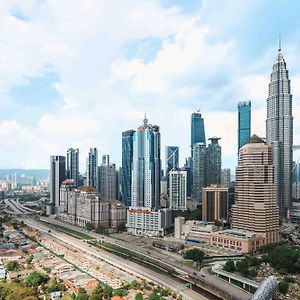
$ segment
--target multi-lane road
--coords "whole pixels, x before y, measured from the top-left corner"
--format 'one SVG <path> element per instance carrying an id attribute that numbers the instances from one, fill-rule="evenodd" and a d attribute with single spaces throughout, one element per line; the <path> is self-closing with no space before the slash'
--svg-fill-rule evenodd
<path id="1" fill-rule="evenodd" d="M 80 229 L 76 226 L 71 225 L 60 221 L 47 218 L 40 218 L 45 222 L 51 223 L 66 227 L 79 232 L 83 232 L 97 239 L 101 239 L 112 244 L 122 247 L 131 251 L 149 258 L 160 263 L 163 263 L 168 266 L 175 269 L 178 273 L 183 274 L 195 279 L 195 281 L 202 282 L 202 284 L 206 285 L 218 290 L 222 291 L 223 294 L 228 295 L 228 299 L 245 300 L 249 300 L 252 295 L 244 290 L 223 280 L 216 276 L 212 275 L 206 271 L 205 275 L 203 270 L 198 272 L 172 257 L 158 252 L 149 251 L 132 243 L 130 243 L 109 237 L 98 234 L 94 232 L 88 231 L 84 229 Z"/>
<path id="2" fill-rule="evenodd" d="M 207 298 L 186 287 L 182 284 L 162 274 L 149 269 L 130 261 L 115 255 L 91 245 L 82 240 L 80 240 L 60 231 L 57 230 L 45 224 L 32 219 L 21 219 L 26 225 L 31 227 L 50 236 L 54 239 L 60 240 L 69 245 L 80 249 L 82 253 L 88 254 L 96 258 L 103 260 L 112 265 L 129 273 L 135 274 L 140 277 L 153 281 L 163 286 L 171 289 L 182 296 L 184 299 L 191 300 L 203 300 L 207 299 Z"/>

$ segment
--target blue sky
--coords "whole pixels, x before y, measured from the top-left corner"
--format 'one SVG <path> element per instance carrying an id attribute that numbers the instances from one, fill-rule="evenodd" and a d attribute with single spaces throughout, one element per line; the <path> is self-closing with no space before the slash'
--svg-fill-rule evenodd
<path id="1" fill-rule="evenodd" d="M 98 147 L 100 155 L 110 154 L 112 162 L 121 163 L 121 131 L 139 127 L 145 111 L 151 123 L 160 125 L 162 137 L 162 158 L 166 145 L 179 145 L 181 163 L 190 153 L 190 114 L 200 108 L 205 120 L 206 136 L 220 136 L 223 153 L 223 167 L 235 168 L 237 147 L 237 117 L 236 106 L 238 101 L 252 100 L 252 132 L 265 137 L 266 102 L 270 72 L 277 53 L 279 32 L 282 37 L 282 49 L 290 74 L 294 110 L 294 144 L 300 144 L 300 102 L 300 36 L 299 1 L 260 0 L 254 1 L 223 1 L 213 0 L 193 1 L 175 0 L 131 1 L 103 0 L 32 0 L 22 1 L 0 1 L 0 145 L 1 149 L 0 168 L 48 168 L 50 154 L 65 154 L 68 147 L 80 147 L 81 172 L 83 170 L 88 147 Z"/>

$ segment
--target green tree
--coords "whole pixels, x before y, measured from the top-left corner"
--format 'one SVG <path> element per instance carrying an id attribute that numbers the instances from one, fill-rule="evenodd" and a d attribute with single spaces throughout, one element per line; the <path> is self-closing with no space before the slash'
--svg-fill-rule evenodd
<path id="1" fill-rule="evenodd" d="M 137 280 L 133 280 L 130 285 L 132 289 L 137 290 L 139 290 L 141 287 L 141 282 L 140 284 Z"/>
<path id="2" fill-rule="evenodd" d="M 289 283 L 285 281 L 281 281 L 280 283 L 279 281 L 278 287 L 278 291 L 283 294 L 286 294 L 288 291 L 289 287 Z"/>
<path id="3" fill-rule="evenodd" d="M 205 254 L 204 252 L 196 248 L 188 250 L 184 255 L 185 260 L 186 259 L 190 259 L 200 264 L 202 261 Z"/>
<path id="4" fill-rule="evenodd" d="M 79 288 L 76 298 L 76 300 L 89 300 L 89 296 L 88 296 L 86 291 L 85 289 L 81 287 L 82 288 Z"/>
<path id="5" fill-rule="evenodd" d="M 109 300 L 111 298 L 113 290 L 110 286 L 105 286 L 103 294 L 104 298 L 104 299 L 108 299 Z"/>
<path id="6" fill-rule="evenodd" d="M 261 264 L 261 260 L 258 258 L 254 256 L 250 257 L 249 261 L 249 265 L 255 267 L 259 266 Z"/>
<path id="7" fill-rule="evenodd" d="M 91 222 L 87 222 L 85 226 L 87 230 L 93 230 L 94 228 L 94 227 Z"/>
<path id="8" fill-rule="evenodd" d="M 113 296 L 122 296 L 120 297 L 126 296 L 128 292 L 127 291 L 126 289 L 118 289 L 112 292 Z"/>
<path id="9" fill-rule="evenodd" d="M 38 287 L 40 285 L 48 282 L 49 280 L 49 276 L 45 274 L 39 273 L 35 271 L 36 272 L 31 273 L 25 280 L 25 284 L 28 286 L 34 287 Z"/>
<path id="10" fill-rule="evenodd" d="M 236 270 L 239 272 L 241 272 L 249 267 L 249 260 L 245 258 L 241 260 L 236 263 Z"/>
<path id="11" fill-rule="evenodd" d="M 99 284 L 98 284 L 93 291 L 90 297 L 90 300 L 97 300 L 102 299 L 104 295 L 104 291 L 103 287 Z"/>
<path id="12" fill-rule="evenodd" d="M 7 270 L 10 271 L 15 271 L 19 270 L 19 266 L 20 267 L 18 262 L 13 260 L 12 261 L 8 261 L 6 265 Z"/>
<path id="13" fill-rule="evenodd" d="M 136 294 L 135 299 L 136 300 L 144 300 L 142 293 L 140 293 L 140 292 Z"/>
<path id="14" fill-rule="evenodd" d="M 230 260 L 226 261 L 226 262 L 224 266 L 224 270 L 228 272 L 234 272 L 236 269 L 235 264 L 233 260 Z"/>

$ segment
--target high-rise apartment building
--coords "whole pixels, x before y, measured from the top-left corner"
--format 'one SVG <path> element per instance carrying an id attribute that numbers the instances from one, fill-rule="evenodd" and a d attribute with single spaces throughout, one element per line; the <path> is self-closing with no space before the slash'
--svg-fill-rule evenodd
<path id="1" fill-rule="evenodd" d="M 202 194 L 202 221 L 212 222 L 223 219 L 226 220 L 228 216 L 228 188 L 223 186 L 217 185 L 211 185 L 211 186 L 204 188 Z"/>
<path id="2" fill-rule="evenodd" d="M 127 130 L 129 131 L 122 132 L 122 162 L 121 179 L 122 201 L 126 207 L 130 206 L 131 204 L 131 184 L 132 172 L 133 150 L 133 142 L 134 130 Z"/>
<path id="3" fill-rule="evenodd" d="M 195 202 L 200 203 L 201 203 L 202 199 L 202 189 L 207 186 L 206 185 L 206 166 L 207 168 L 206 161 L 207 153 L 206 144 L 204 143 L 195 143 L 193 146 L 193 158 L 192 179 L 192 183 L 193 187 L 192 192 L 192 197 Z"/>
<path id="4" fill-rule="evenodd" d="M 89 151 L 87 159 L 87 172 L 86 185 L 96 187 L 97 181 L 96 179 L 97 177 L 98 156 L 98 152 L 97 148 L 90 148 Z"/>
<path id="5" fill-rule="evenodd" d="M 223 170 L 222 168 L 221 177 L 221 184 L 226 187 L 229 187 L 231 182 L 231 169 L 229 168 L 224 168 Z"/>
<path id="6" fill-rule="evenodd" d="M 76 186 L 78 186 L 79 174 L 79 149 L 69 148 L 67 151 L 66 171 L 66 178 L 74 180 L 75 187 Z"/>
<path id="7" fill-rule="evenodd" d="M 249 141 L 251 134 L 251 101 L 244 101 L 238 103 L 238 150 L 245 144 Z"/>
<path id="8" fill-rule="evenodd" d="M 116 165 L 114 164 L 110 164 L 109 161 L 109 155 L 104 155 L 102 158 L 102 164 L 97 169 L 97 190 L 99 194 L 101 200 L 112 201 L 117 199 L 117 176 Z"/>
<path id="9" fill-rule="evenodd" d="M 160 134 L 158 126 L 149 124 L 146 115 L 143 121 L 143 125 L 139 126 L 133 137 L 133 152 L 132 175 L 131 198 L 131 205 L 129 208 L 127 216 L 127 224 L 128 232 L 135 234 L 163 235 L 165 228 L 169 226 L 171 221 L 170 211 L 167 209 L 159 209 L 160 205 L 161 162 L 160 153 Z"/>
<path id="10" fill-rule="evenodd" d="M 65 180 L 66 172 L 66 160 L 65 156 L 61 156 L 57 155 L 55 156 L 51 156 L 50 159 L 50 200 L 51 204 L 55 206 L 55 213 L 58 213 L 58 209 L 60 204 L 60 189 L 61 183 Z"/>
<path id="11" fill-rule="evenodd" d="M 274 63 L 269 86 L 269 92 L 267 100 L 266 140 L 269 145 L 272 145 L 273 162 L 275 173 L 275 183 L 277 187 L 277 202 L 279 206 L 281 217 L 289 217 L 289 212 L 291 207 L 292 187 L 293 149 L 292 151 L 293 141 L 293 127 L 292 104 L 292 99 L 289 76 L 285 61 L 280 48 L 275 63 Z"/>
<path id="12" fill-rule="evenodd" d="M 169 208 L 173 210 L 187 210 L 187 172 L 185 171 L 178 170 L 174 171 L 169 172 Z"/>
<path id="13" fill-rule="evenodd" d="M 232 228 L 246 230 L 263 235 L 265 240 L 265 244 L 278 242 L 279 238 L 279 212 L 276 200 L 276 185 L 274 181 L 274 167 L 272 163 L 272 149 L 271 145 L 267 145 L 262 139 L 253 134 L 248 143 L 241 148 L 239 154 L 239 163 L 236 170 L 236 188 L 235 186 L 236 196 L 235 203 L 232 207 Z"/>
<path id="14" fill-rule="evenodd" d="M 221 147 L 218 141 L 221 139 L 217 137 L 216 137 L 209 138 L 210 142 L 207 148 L 207 156 L 206 160 L 207 166 L 206 170 L 207 172 L 207 183 L 206 181 L 207 186 L 214 184 L 220 184 L 221 182 L 222 159 L 221 152 L 222 154 Z"/>

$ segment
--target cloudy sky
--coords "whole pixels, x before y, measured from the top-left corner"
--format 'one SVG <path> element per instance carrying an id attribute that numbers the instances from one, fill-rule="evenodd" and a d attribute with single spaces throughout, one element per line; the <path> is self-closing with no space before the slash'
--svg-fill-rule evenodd
<path id="1" fill-rule="evenodd" d="M 128 129 L 135 129 L 140 125 L 145 111 L 151 123 L 160 125 L 162 138 L 162 157 L 166 145 L 179 145 L 181 163 L 190 154 L 190 113 L 200 109 L 205 119 L 206 136 L 220 136 L 223 153 L 223 167 L 235 168 L 237 147 L 237 101 L 252 100 L 252 132 L 265 137 L 266 100 L 270 73 L 277 54 L 279 31 L 282 36 L 282 49 L 290 73 L 294 110 L 294 144 L 300 144 L 300 32 L 300 1 L 258 0 L 254 1 L 184 0 L 58 0 L 12 0 L 0 2 L 0 168 L 48 168 L 50 155 L 57 154 L 65 155 L 67 147 L 79 147 L 82 172 L 88 147 L 98 147 L 99 155 L 111 154 L 111 161 L 121 164 L 121 132 Z"/>

